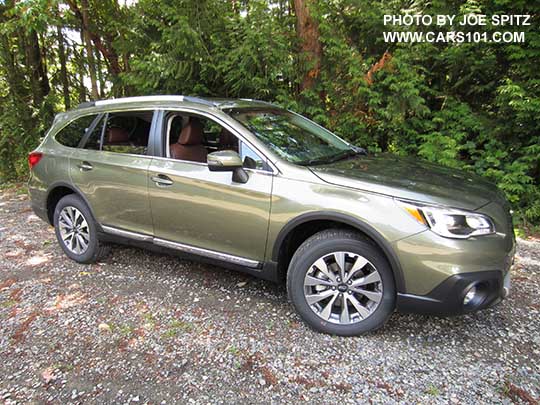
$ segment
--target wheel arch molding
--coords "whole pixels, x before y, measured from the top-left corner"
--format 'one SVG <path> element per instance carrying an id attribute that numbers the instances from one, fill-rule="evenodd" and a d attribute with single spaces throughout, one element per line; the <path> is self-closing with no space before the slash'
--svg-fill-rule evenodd
<path id="1" fill-rule="evenodd" d="M 396 291 L 400 293 L 406 292 L 406 287 L 402 269 L 398 258 L 390 244 L 377 230 L 370 225 L 359 219 L 343 213 L 330 211 L 320 211 L 316 212 L 311 212 L 302 214 L 290 220 L 285 225 L 279 232 L 272 249 L 272 261 L 277 263 L 280 257 L 283 245 L 291 233 L 300 226 L 310 222 L 323 221 L 329 221 L 344 225 L 358 231 L 371 239 L 387 258 L 393 273 L 396 286 Z"/>
<path id="2" fill-rule="evenodd" d="M 47 188 L 46 197 L 46 209 L 48 218 L 51 225 L 53 225 L 53 221 L 54 209 L 51 210 L 50 204 L 52 198 L 57 199 L 55 206 L 61 198 L 65 196 L 65 195 L 74 194 L 81 198 L 88 208 L 93 220 L 95 221 L 99 228 L 101 228 L 99 224 L 96 220 L 90 204 L 88 200 L 80 190 L 76 186 L 71 183 L 64 181 L 58 181 L 53 183 Z M 69 193 L 60 193 L 60 196 L 55 195 L 56 190 L 67 189 L 72 191 Z"/>

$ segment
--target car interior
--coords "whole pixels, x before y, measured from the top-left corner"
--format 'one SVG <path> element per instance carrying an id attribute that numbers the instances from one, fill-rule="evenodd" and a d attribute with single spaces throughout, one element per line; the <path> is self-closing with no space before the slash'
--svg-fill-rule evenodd
<path id="1" fill-rule="evenodd" d="M 210 120 L 194 116 L 173 115 L 168 118 L 168 157 L 175 159 L 197 162 L 206 163 L 208 153 L 224 150 L 230 150 L 239 151 L 239 143 L 237 138 L 224 128 Z"/>
<path id="2" fill-rule="evenodd" d="M 153 113 L 152 111 L 143 111 L 139 112 L 119 113 L 112 113 L 108 115 L 105 134 L 103 141 L 102 150 L 119 153 L 142 154 L 146 154 L 147 150 L 150 130 Z"/>

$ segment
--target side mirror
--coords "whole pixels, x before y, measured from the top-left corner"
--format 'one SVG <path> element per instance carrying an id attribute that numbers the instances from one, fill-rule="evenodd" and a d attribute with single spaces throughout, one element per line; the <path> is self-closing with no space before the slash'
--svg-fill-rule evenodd
<path id="1" fill-rule="evenodd" d="M 224 151 L 219 151 L 208 154 L 207 161 L 208 167 L 210 171 L 233 171 L 238 168 L 242 168 L 243 164 L 241 159 L 238 153 L 229 149 Z"/>
<path id="2" fill-rule="evenodd" d="M 248 181 L 249 177 L 248 173 L 243 169 L 243 164 L 241 158 L 237 152 L 230 150 L 226 150 L 224 151 L 219 151 L 208 154 L 207 161 L 208 167 L 210 171 L 233 171 L 232 181 L 239 183 L 245 183 Z"/>

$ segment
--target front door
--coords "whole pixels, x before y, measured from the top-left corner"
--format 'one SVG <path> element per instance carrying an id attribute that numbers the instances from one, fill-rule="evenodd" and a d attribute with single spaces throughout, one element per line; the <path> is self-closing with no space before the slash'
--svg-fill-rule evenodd
<path id="1" fill-rule="evenodd" d="M 273 175 L 271 171 L 256 167 L 257 156 L 250 149 L 231 133 L 208 118 L 176 114 L 165 115 L 164 134 L 163 139 L 167 139 L 165 157 L 153 159 L 149 168 L 149 192 L 153 218 L 156 243 L 167 245 L 168 241 L 182 244 L 182 249 L 213 257 L 220 254 L 228 255 L 225 260 L 234 262 L 235 258 L 246 259 L 254 263 L 264 260 L 270 208 L 270 204 Z M 221 149 L 235 149 L 249 159 L 251 169 L 246 169 L 250 179 L 245 183 L 235 183 L 231 172 L 211 172 L 206 163 L 206 153 Z"/>

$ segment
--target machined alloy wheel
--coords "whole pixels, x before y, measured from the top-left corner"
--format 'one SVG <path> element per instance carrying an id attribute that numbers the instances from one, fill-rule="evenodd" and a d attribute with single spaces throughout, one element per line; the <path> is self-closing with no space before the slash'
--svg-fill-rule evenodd
<path id="1" fill-rule="evenodd" d="M 88 224 L 84 216 L 77 208 L 70 206 L 66 206 L 60 211 L 59 224 L 60 232 L 63 242 L 68 249 L 75 254 L 80 255 L 86 252 L 90 240 L 90 236 Z"/>
<path id="2" fill-rule="evenodd" d="M 80 263 L 92 263 L 103 257 L 107 254 L 109 247 L 101 242 L 98 237 L 97 226 L 89 209 L 81 197 L 73 194 L 69 194 L 60 199 L 55 208 L 54 213 L 54 223 L 56 236 L 65 254 L 72 259 Z"/>
<path id="3" fill-rule="evenodd" d="M 304 279 L 304 292 L 306 300 L 312 310 L 320 317 L 326 321 L 339 324 L 348 324 L 360 322 L 368 317 L 377 309 L 383 294 L 381 278 L 375 266 L 364 257 L 358 254 L 350 252 L 334 252 L 320 258 L 314 262 Z"/>
<path id="4" fill-rule="evenodd" d="M 385 324 L 395 308 L 396 292 L 393 272 L 385 256 L 377 246 L 362 235 L 350 230 L 328 229 L 319 232 L 305 240 L 295 252 L 289 264 L 287 276 L 287 288 L 289 297 L 297 312 L 307 324 L 316 330 L 326 333 L 345 336 L 357 335 L 376 330 Z"/>

